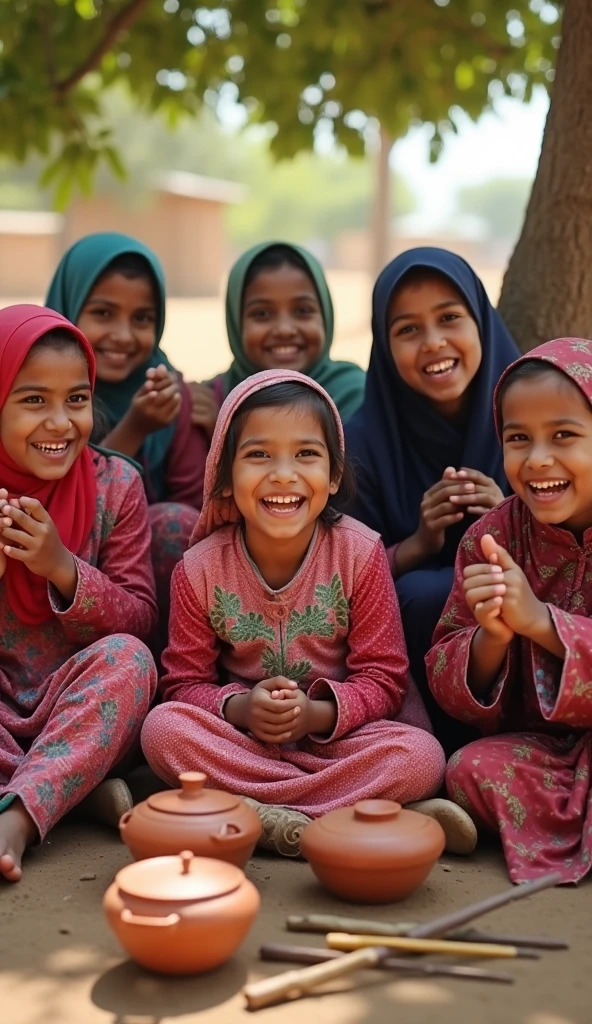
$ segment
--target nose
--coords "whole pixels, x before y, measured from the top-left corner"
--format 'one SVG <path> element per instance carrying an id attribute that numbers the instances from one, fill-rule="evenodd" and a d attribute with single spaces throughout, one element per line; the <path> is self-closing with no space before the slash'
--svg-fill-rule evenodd
<path id="1" fill-rule="evenodd" d="M 60 434 L 69 430 L 71 426 L 71 420 L 67 409 L 61 404 L 50 410 L 45 421 L 45 426 L 48 431 L 52 431 Z"/>
<path id="2" fill-rule="evenodd" d="M 290 313 L 286 312 L 287 313 L 280 314 L 276 322 L 274 334 L 279 337 L 287 338 L 292 337 L 296 334 L 296 327 L 293 319 Z"/>
<path id="3" fill-rule="evenodd" d="M 541 442 L 532 444 L 528 453 L 527 462 L 528 467 L 533 470 L 550 467 L 554 463 L 554 458 L 547 445 Z"/>
<path id="4" fill-rule="evenodd" d="M 441 325 L 431 325 L 426 328 L 424 342 L 424 348 L 428 351 L 437 351 L 446 346 L 447 343 L 445 337 L 443 337 L 443 331 Z"/>
<path id="5" fill-rule="evenodd" d="M 284 484 L 295 482 L 298 477 L 297 468 L 293 459 L 290 455 L 285 457 L 279 457 L 275 459 L 270 470 L 269 478 L 271 482 Z"/>
<path id="6" fill-rule="evenodd" d="M 115 340 L 121 343 L 128 343 L 133 341 L 134 337 L 131 320 L 128 317 L 122 316 L 113 321 L 111 325 L 110 335 Z"/>

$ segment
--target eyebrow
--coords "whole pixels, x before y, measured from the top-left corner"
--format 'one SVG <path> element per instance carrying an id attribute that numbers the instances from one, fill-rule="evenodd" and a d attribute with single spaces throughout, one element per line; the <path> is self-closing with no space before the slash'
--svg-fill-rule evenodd
<path id="1" fill-rule="evenodd" d="M 239 451 L 247 447 L 254 446 L 259 446 L 264 447 L 274 442 L 267 438 L 248 438 L 239 445 Z M 324 442 L 317 438 L 304 438 L 293 442 L 295 446 L 310 445 L 326 448 Z"/>
<path id="2" fill-rule="evenodd" d="M 94 303 L 98 303 L 109 306 L 113 308 L 118 308 L 118 303 L 98 295 L 96 296 L 90 296 L 83 305 L 86 306 Z M 157 306 L 154 302 L 145 306 L 137 307 L 140 309 L 156 310 Z"/>
<path id="3" fill-rule="evenodd" d="M 432 307 L 432 311 L 439 311 L 446 308 L 459 305 L 465 307 L 465 302 L 461 298 L 457 299 L 452 299 L 446 300 Z M 399 320 L 412 319 L 419 315 L 415 313 L 402 313 L 393 317 L 390 322 L 390 327 Z"/>
<path id="4" fill-rule="evenodd" d="M 265 303 L 270 304 L 274 304 L 275 300 L 264 296 L 259 297 L 255 297 L 248 300 L 245 304 L 245 309 L 246 309 L 255 304 L 260 304 Z M 304 299 L 316 302 L 314 303 L 320 304 L 318 299 L 313 293 L 305 293 L 293 297 L 292 301 L 300 301 Z"/>
<path id="5" fill-rule="evenodd" d="M 582 427 L 584 426 L 583 422 L 577 419 L 567 418 L 559 418 L 557 419 L 549 420 L 544 422 L 542 426 L 551 426 L 555 427 L 563 425 L 568 425 Z M 503 430 L 518 429 L 525 429 L 526 425 L 518 422 L 509 422 L 503 424 Z"/>
<path id="6" fill-rule="evenodd" d="M 27 384 L 14 389 L 11 393 L 13 394 L 17 394 L 25 392 L 49 393 L 53 390 L 41 385 L 31 384 Z M 68 389 L 69 393 L 82 390 L 91 390 L 91 386 L 89 381 L 78 384 Z"/>

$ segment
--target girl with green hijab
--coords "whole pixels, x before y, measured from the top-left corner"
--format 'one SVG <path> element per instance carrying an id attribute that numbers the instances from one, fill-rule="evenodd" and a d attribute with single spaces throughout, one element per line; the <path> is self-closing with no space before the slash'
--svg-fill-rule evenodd
<path id="1" fill-rule="evenodd" d="M 61 313 L 82 330 L 93 347 L 97 364 L 96 395 L 107 418 L 107 435 L 97 439 L 110 448 L 135 459 L 142 464 L 152 530 L 152 552 L 161 608 L 168 614 L 168 592 L 172 569 L 184 552 L 202 502 L 204 468 L 209 443 L 204 433 L 191 424 L 191 397 L 187 386 L 159 347 L 165 323 L 165 283 L 162 267 L 156 255 L 139 241 L 119 233 L 108 232 L 89 235 L 79 240 L 65 253 L 53 277 L 45 304 Z"/>
<path id="2" fill-rule="evenodd" d="M 242 255 L 231 270 L 226 295 L 226 324 L 233 360 L 229 369 L 205 385 L 191 385 L 193 404 L 192 420 L 211 434 L 215 423 L 216 409 L 234 387 L 256 372 L 272 369 L 291 369 L 305 373 L 323 387 L 333 399 L 343 420 L 349 419 L 363 401 L 365 372 L 353 363 L 333 361 L 330 357 L 334 326 L 333 307 L 329 290 L 321 265 L 312 254 L 298 246 L 281 242 L 273 242 L 255 246 Z M 216 403 L 212 403 L 212 390 Z"/>

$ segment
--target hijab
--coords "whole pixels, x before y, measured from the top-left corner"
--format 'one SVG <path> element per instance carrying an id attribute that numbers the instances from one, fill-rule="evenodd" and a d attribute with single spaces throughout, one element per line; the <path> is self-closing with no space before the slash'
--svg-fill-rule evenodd
<path id="1" fill-rule="evenodd" d="M 225 400 L 220 410 L 206 463 L 204 485 L 204 503 L 190 541 L 190 547 L 202 540 L 218 529 L 226 525 L 240 522 L 242 517 L 232 496 L 225 498 L 214 498 L 212 494 L 219 464 L 226 440 L 227 433 L 234 416 L 246 399 L 258 391 L 280 383 L 293 382 L 306 385 L 323 397 L 331 410 L 335 419 L 342 455 L 345 447 L 342 423 L 335 404 L 329 395 L 316 381 L 297 371 L 273 369 L 253 374 L 234 388 Z"/>
<path id="2" fill-rule="evenodd" d="M 515 368 L 526 362 L 536 361 L 549 364 L 566 375 L 579 389 L 592 407 L 592 341 L 580 338 L 565 337 L 549 341 L 531 350 L 511 364 L 501 376 L 496 387 L 494 397 L 494 415 L 497 434 L 501 445 L 503 434 L 503 425 L 501 415 L 500 393 L 504 383 Z"/>
<path id="3" fill-rule="evenodd" d="M 163 364 L 172 374 L 177 372 L 159 347 L 165 324 L 165 282 L 163 269 L 157 257 L 149 248 L 133 238 L 114 232 L 90 234 L 76 242 L 62 257 L 50 285 L 46 301 L 49 307 L 58 311 L 76 324 L 87 298 L 94 286 L 113 260 L 122 255 L 134 254 L 144 258 L 156 288 L 157 312 L 154 349 L 149 359 L 122 381 L 113 383 L 97 380 L 95 395 L 105 408 L 111 427 L 119 423 L 130 407 L 134 396 L 145 381 L 147 370 Z M 145 466 L 156 501 L 164 496 L 165 460 L 176 430 L 176 421 L 148 435 L 140 452 L 141 460 Z"/>
<path id="4" fill-rule="evenodd" d="M 365 374 L 361 368 L 353 363 L 331 360 L 330 355 L 334 329 L 334 311 L 329 289 L 321 266 L 317 259 L 304 248 L 283 242 L 268 242 L 254 247 L 243 254 L 234 265 L 229 276 L 226 298 L 226 325 L 233 361 L 228 371 L 223 376 L 224 396 L 248 377 L 259 372 L 257 367 L 246 357 L 242 340 L 242 309 L 245 280 L 252 263 L 263 253 L 279 245 L 290 250 L 304 263 L 317 291 L 325 327 L 325 344 L 320 358 L 306 371 L 306 375 L 314 380 L 329 393 L 339 410 L 341 416 L 345 421 L 360 405 L 363 397 Z"/>
<path id="5" fill-rule="evenodd" d="M 381 533 L 386 546 L 398 543 L 414 533 L 418 526 L 420 505 L 424 493 L 440 479 L 447 466 L 474 468 L 494 479 L 503 491 L 507 491 L 501 452 L 497 440 L 491 405 L 495 386 L 502 372 L 519 355 L 517 347 L 501 318 L 490 302 L 481 281 L 464 259 L 440 248 L 422 247 L 407 251 L 392 261 L 380 274 L 373 291 L 373 342 L 363 404 L 346 429 L 347 452 L 354 463 L 359 497 L 350 512 Z M 460 293 L 478 327 L 482 350 L 481 365 L 472 383 L 468 417 L 461 426 L 444 418 L 425 398 L 402 380 L 394 363 L 389 344 L 388 311 L 392 295 L 408 272 L 418 268 L 439 272 L 447 277 Z M 473 518 L 466 516 L 460 524 L 447 530 L 445 547 L 440 558 L 443 564 L 453 564 L 456 547 Z"/>
<path id="6" fill-rule="evenodd" d="M 9 456 L 0 441 L 0 484 L 8 490 L 9 498 L 31 497 L 38 500 L 49 514 L 65 547 L 75 555 L 89 536 L 95 516 L 97 491 L 95 469 L 90 451 L 86 446 L 65 476 L 56 480 L 41 480 L 16 464 Z M 4 406 L 14 382 L 33 344 L 46 333 L 55 329 L 65 330 L 78 341 L 88 364 L 91 388 L 95 380 L 95 360 L 91 345 L 80 331 L 61 315 L 44 307 L 22 304 L 0 309 L 0 412 Z M 8 557 L 4 579 L 8 604 L 21 623 L 32 626 L 39 625 L 52 618 L 53 614 L 49 601 L 47 580 L 28 569 L 25 564 Z"/>

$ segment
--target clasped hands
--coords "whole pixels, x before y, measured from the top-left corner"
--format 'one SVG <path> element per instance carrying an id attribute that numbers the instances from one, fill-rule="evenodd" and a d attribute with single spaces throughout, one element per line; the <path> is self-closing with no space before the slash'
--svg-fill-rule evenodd
<path id="1" fill-rule="evenodd" d="M 311 733 L 330 733 L 334 727 L 337 707 L 331 701 L 313 701 L 299 688 L 297 683 L 281 675 L 257 683 L 249 693 L 233 695 L 225 703 L 225 718 L 231 724 L 248 730 L 254 737 L 262 742 L 274 744 L 295 743 Z"/>

